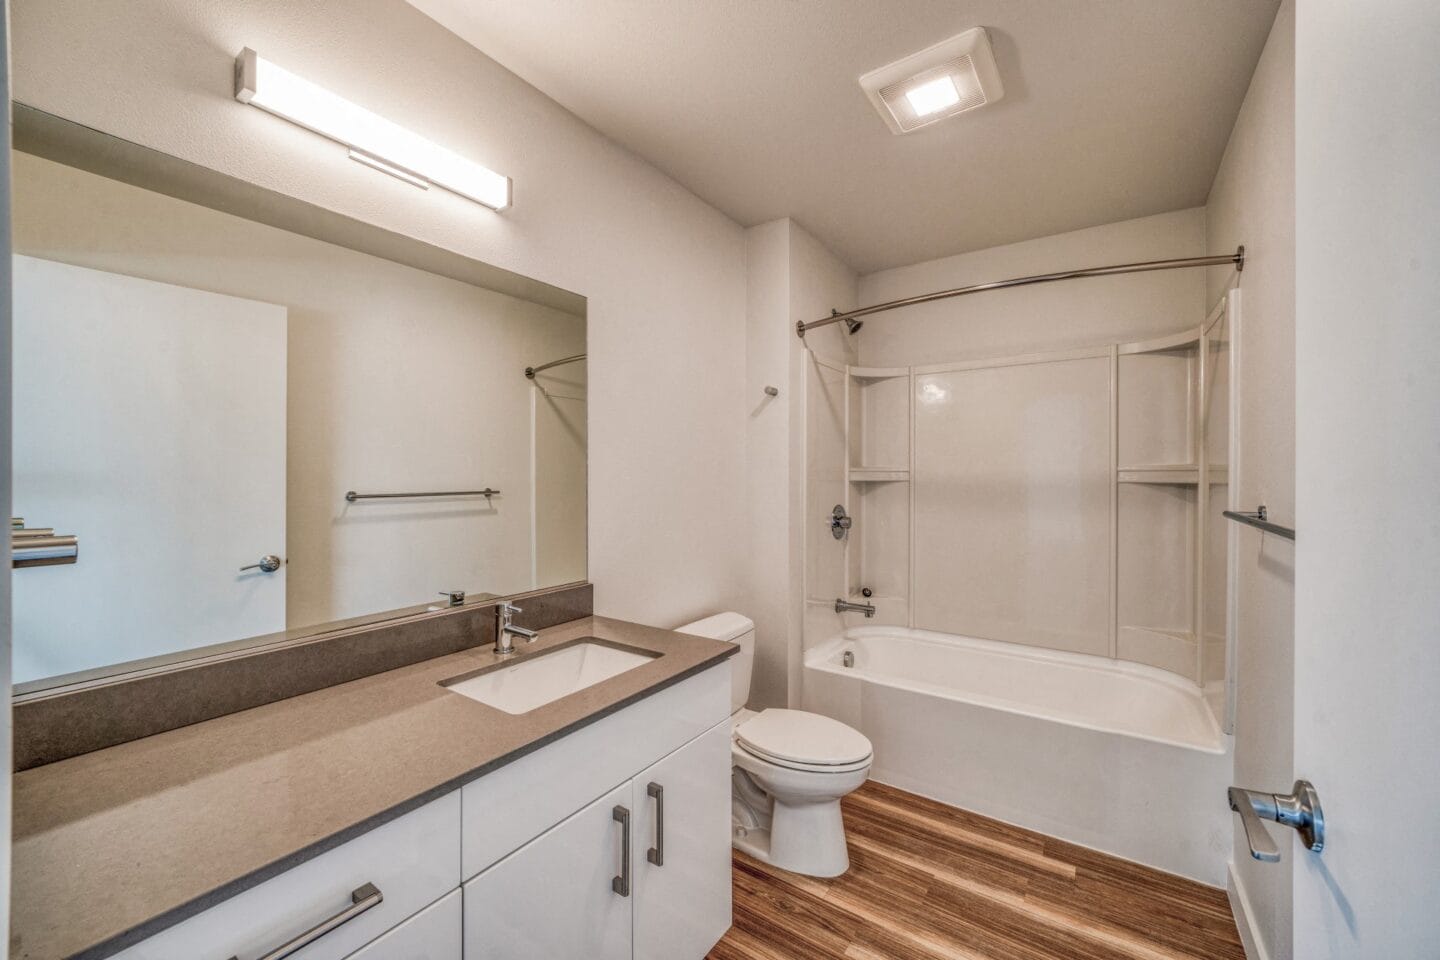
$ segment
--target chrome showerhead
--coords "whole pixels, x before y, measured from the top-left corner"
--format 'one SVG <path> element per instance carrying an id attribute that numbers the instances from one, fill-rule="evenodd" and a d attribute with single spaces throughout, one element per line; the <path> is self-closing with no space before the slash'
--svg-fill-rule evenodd
<path id="1" fill-rule="evenodd" d="M 855 334 L 863 327 L 864 321 L 860 320 L 848 319 L 844 321 L 851 335 Z"/>

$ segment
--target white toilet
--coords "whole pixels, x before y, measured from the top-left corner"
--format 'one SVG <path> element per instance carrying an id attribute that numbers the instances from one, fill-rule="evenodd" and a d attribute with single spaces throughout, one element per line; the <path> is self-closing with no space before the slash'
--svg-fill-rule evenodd
<path id="1" fill-rule="evenodd" d="M 873 752 L 869 740 L 856 730 L 831 718 L 797 710 L 767 709 L 758 713 L 743 708 L 748 698 L 755 648 L 754 622 L 739 613 L 726 612 L 676 628 L 678 632 L 737 643 L 741 649 L 732 660 L 732 825 L 734 846 L 760 860 L 789 871 L 819 877 L 843 875 L 849 864 L 839 800 L 866 782 Z"/>

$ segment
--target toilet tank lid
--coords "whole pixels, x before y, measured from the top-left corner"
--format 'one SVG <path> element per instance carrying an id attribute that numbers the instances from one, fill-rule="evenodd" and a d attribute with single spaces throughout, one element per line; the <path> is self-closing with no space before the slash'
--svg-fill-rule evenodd
<path id="1" fill-rule="evenodd" d="M 734 641 L 754 629 L 753 621 L 741 614 L 734 612 L 724 612 L 675 628 L 676 632 L 689 634 L 724 641 Z"/>

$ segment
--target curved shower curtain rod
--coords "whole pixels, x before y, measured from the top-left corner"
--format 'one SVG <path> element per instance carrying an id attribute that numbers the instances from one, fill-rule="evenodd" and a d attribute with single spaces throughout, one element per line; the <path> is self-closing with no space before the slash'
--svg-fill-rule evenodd
<path id="1" fill-rule="evenodd" d="M 843 321 L 851 324 L 852 333 L 859 326 L 853 322 L 869 315 L 898 308 L 987 291 L 1078 278 L 1216 265 L 1233 264 L 1238 271 L 1243 270 L 1245 261 L 1245 249 L 1242 244 L 1233 255 L 1212 256 L 1152 261 L 1080 269 L 990 282 L 898 299 L 842 313 L 834 310 L 829 317 L 809 322 L 797 321 L 796 327 L 798 336 L 803 339 L 807 331 Z"/>
<path id="2" fill-rule="evenodd" d="M 588 357 L 585 353 L 575 355 L 555 360 L 536 366 L 525 368 L 525 376 L 529 379 L 534 379 L 536 373 L 558 365 L 584 360 Z"/>

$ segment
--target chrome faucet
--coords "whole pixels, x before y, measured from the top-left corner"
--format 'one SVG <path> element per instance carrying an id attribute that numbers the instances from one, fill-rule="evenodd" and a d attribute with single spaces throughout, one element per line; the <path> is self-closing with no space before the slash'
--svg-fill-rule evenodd
<path id="1" fill-rule="evenodd" d="M 850 602 L 837 598 L 835 602 L 834 609 L 837 614 L 843 613 L 849 611 L 862 612 L 867 619 L 871 618 L 875 615 L 876 609 L 872 603 L 856 603 Z"/>
<path id="2" fill-rule="evenodd" d="M 523 612 L 522 608 L 502 600 L 496 604 L 496 622 L 495 626 L 496 640 L 493 652 L 500 655 L 507 655 L 515 652 L 512 637 L 519 637 L 532 644 L 538 636 L 538 632 L 511 623 L 511 616 Z"/>

